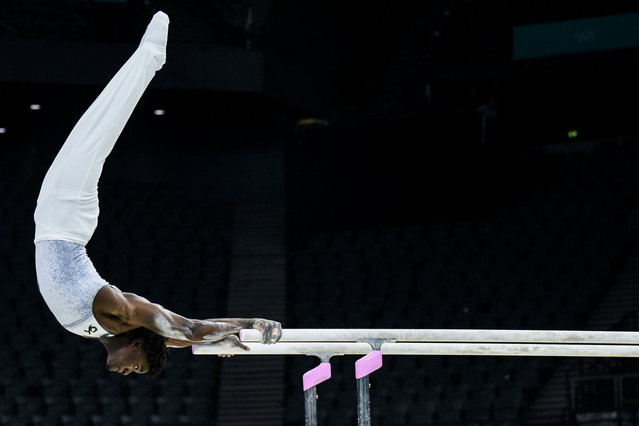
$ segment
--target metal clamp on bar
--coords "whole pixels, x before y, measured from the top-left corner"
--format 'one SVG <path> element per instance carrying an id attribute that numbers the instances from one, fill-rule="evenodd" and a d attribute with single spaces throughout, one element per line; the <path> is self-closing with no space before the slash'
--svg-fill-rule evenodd
<path id="1" fill-rule="evenodd" d="M 316 354 L 308 354 L 320 358 L 321 362 L 318 366 L 306 372 L 303 376 L 303 390 L 305 391 L 331 378 L 331 369 L 330 358 L 335 354 L 329 353 L 320 353 Z"/>
<path id="2" fill-rule="evenodd" d="M 372 349 L 370 353 L 359 359 L 355 362 L 356 379 L 359 379 L 368 375 L 382 367 L 383 363 L 381 348 L 382 344 L 395 341 L 392 339 L 383 339 L 376 338 L 372 339 L 363 339 L 359 341 L 369 343 Z"/>
<path id="3" fill-rule="evenodd" d="M 321 383 L 331 378 L 331 364 L 327 362 L 322 362 L 316 367 L 306 372 L 303 376 L 303 390 L 305 391 L 312 387 L 316 386 Z"/>
<path id="4" fill-rule="evenodd" d="M 357 380 L 368 375 L 382 367 L 383 363 L 381 350 L 373 350 L 368 354 L 361 358 L 356 361 L 355 366 L 355 374 Z"/>

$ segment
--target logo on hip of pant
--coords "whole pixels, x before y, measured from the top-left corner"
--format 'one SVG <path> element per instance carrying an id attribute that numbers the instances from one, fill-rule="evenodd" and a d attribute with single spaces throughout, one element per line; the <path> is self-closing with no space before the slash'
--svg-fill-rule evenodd
<path id="1" fill-rule="evenodd" d="M 91 334 L 96 332 L 98 328 L 93 325 L 89 325 L 88 329 L 83 331 L 90 335 Z"/>

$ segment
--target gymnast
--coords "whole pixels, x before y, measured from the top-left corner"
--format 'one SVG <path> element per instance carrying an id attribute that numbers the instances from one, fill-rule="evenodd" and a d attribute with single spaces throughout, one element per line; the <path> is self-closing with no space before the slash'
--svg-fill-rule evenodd
<path id="1" fill-rule="evenodd" d="M 76 124 L 47 172 L 41 187 L 34 216 L 35 225 L 35 263 L 39 289 L 47 305 L 63 327 L 74 334 L 99 340 L 107 350 L 106 368 L 110 371 L 127 375 L 133 372 L 154 377 L 164 368 L 169 347 L 188 347 L 195 343 L 210 342 L 221 345 L 238 347 L 249 350 L 237 337 L 239 330 L 251 328 L 262 331 L 262 343 L 275 344 L 281 337 L 281 326 L 279 322 L 262 319 L 229 318 L 201 320 L 186 318 L 133 293 L 123 292 L 100 277 L 86 253 L 85 247 L 96 229 L 99 211 L 98 194 L 98 182 L 105 161 L 140 98 L 155 74 L 165 63 L 169 21 L 165 13 L 157 12 L 148 25 L 139 46 Z"/>

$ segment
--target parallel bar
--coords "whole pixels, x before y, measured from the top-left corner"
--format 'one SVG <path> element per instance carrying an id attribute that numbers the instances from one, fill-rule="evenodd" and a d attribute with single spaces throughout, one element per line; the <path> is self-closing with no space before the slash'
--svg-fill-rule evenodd
<path id="1" fill-rule="evenodd" d="M 382 354 L 387 355 L 456 355 L 479 356 L 547 356 L 570 357 L 639 357 L 639 346 L 625 345 L 556 344 L 515 343 L 509 344 L 483 343 L 422 343 L 384 343 L 381 348 Z M 311 355 L 319 353 L 330 353 L 336 355 L 365 355 L 372 351 L 369 343 L 357 342 L 281 342 L 271 345 L 263 345 L 259 343 L 247 342 L 250 352 L 239 348 L 220 347 L 216 345 L 199 344 L 191 346 L 193 353 L 197 355 L 218 355 L 222 354 L 243 355 Z"/>
<path id="2" fill-rule="evenodd" d="M 392 339 L 397 342 L 462 342 L 503 343 L 550 343 L 593 344 L 639 344 L 639 332 L 615 331 L 540 330 L 444 329 L 284 329 L 280 342 L 355 342 L 367 339 Z M 262 334 L 257 330 L 248 329 L 240 331 L 240 339 L 245 342 L 259 342 Z"/>

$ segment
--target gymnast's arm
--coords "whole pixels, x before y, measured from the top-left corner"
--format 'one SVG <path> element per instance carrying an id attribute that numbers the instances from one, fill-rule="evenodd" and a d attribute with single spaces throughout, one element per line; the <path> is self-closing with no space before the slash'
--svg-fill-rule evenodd
<path id="1" fill-rule="evenodd" d="M 202 320 L 186 318 L 144 298 L 132 293 L 123 292 L 111 286 L 104 286 L 96 295 L 93 305 L 94 314 L 107 318 L 116 319 L 121 325 L 122 331 L 116 330 L 121 332 L 137 327 L 144 327 L 156 333 L 176 341 L 184 341 L 193 343 L 212 342 L 219 341 L 237 333 L 242 329 L 254 328 L 262 331 L 262 342 L 268 344 L 277 342 L 281 336 L 281 326 L 278 322 L 261 319 L 230 318 L 226 319 L 214 319 Z"/>
<path id="2" fill-rule="evenodd" d="M 247 351 L 251 349 L 242 343 L 239 339 L 237 335 L 230 335 L 220 340 L 215 342 L 209 343 L 211 345 L 218 345 L 224 347 L 238 347 Z M 197 343 L 188 341 L 168 338 L 165 344 L 167 347 L 174 348 L 182 348 L 189 347 Z M 223 357 L 229 357 L 232 355 L 217 355 Z"/>

